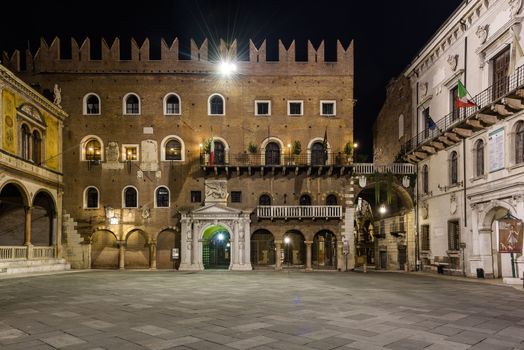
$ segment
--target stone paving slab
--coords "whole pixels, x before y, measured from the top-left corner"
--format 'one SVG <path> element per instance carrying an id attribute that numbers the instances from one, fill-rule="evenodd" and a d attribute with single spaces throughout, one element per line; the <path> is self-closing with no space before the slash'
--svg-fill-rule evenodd
<path id="1" fill-rule="evenodd" d="M 276 349 L 291 350 L 314 349 L 427 349 L 431 350 L 454 349 L 496 350 L 511 349 L 524 349 L 524 294 L 516 289 L 490 284 L 483 284 L 408 274 L 371 273 L 367 274 L 352 273 L 250 272 L 209 271 L 192 274 L 168 271 L 94 271 L 87 273 L 64 274 L 2 280 L 0 291 L 0 349 L 59 349 L 76 350 L 99 349 L 146 349 L 153 350 L 176 349 L 256 349 L 261 350 Z"/>

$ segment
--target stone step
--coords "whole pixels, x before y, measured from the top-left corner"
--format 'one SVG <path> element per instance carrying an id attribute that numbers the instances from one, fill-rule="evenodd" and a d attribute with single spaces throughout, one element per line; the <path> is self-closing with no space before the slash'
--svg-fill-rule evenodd
<path id="1" fill-rule="evenodd" d="M 8 264 L 10 262 L 2 262 L 2 266 L 0 268 L 0 273 L 5 274 L 12 274 L 29 273 L 42 272 L 63 271 L 70 270 L 71 266 L 63 259 L 38 259 L 40 260 L 18 261 L 13 261 Z"/>
<path id="2" fill-rule="evenodd" d="M 66 260 L 61 258 L 57 259 L 36 259 L 26 260 L 22 259 L 18 260 L 10 260 L 0 261 L 0 269 L 7 267 L 24 266 L 38 266 L 48 264 L 55 264 L 59 263 L 62 264 L 66 263 Z"/>

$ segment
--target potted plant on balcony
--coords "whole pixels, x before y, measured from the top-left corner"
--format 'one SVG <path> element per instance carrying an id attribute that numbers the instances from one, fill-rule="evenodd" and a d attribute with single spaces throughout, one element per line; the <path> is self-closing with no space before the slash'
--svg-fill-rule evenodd
<path id="1" fill-rule="evenodd" d="M 247 149 L 250 154 L 254 154 L 256 153 L 258 148 L 256 144 L 252 142 L 251 141 L 248 145 Z"/>
<path id="2" fill-rule="evenodd" d="M 344 152 L 346 156 L 346 159 L 348 163 L 351 161 L 351 157 L 353 152 L 353 146 L 351 142 L 347 142 L 344 147 Z"/>
<path id="3" fill-rule="evenodd" d="M 292 157 L 291 161 L 293 165 L 295 165 L 298 159 L 298 157 L 301 153 L 301 142 L 297 140 L 293 141 L 291 149 Z"/>
<path id="4" fill-rule="evenodd" d="M 201 152 L 201 157 L 203 157 L 204 164 L 209 164 L 209 162 L 211 143 L 212 139 L 210 138 L 208 139 L 203 139 L 202 143 Z"/>

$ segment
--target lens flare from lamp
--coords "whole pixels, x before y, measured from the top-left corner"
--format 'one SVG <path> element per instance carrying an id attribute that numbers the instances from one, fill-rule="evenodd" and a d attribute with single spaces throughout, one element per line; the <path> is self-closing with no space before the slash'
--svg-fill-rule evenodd
<path id="1" fill-rule="evenodd" d="M 114 216 L 110 218 L 110 223 L 111 225 L 115 225 L 119 224 L 119 220 L 118 217 Z"/>
<path id="2" fill-rule="evenodd" d="M 226 76 L 230 76 L 231 75 L 237 71 L 237 67 L 235 63 L 227 61 L 221 61 L 219 65 L 219 71 L 222 75 Z"/>
<path id="3" fill-rule="evenodd" d="M 384 204 L 382 204 L 379 208 L 379 213 L 381 214 L 385 214 L 387 210 Z"/>
<path id="4" fill-rule="evenodd" d="M 218 234 L 217 238 L 219 239 L 217 240 L 223 241 L 224 239 L 224 234 L 220 233 L 221 234 Z"/>
<path id="5" fill-rule="evenodd" d="M 284 243 L 287 244 L 289 244 L 291 240 L 290 239 L 289 237 L 285 237 L 284 239 Z"/>

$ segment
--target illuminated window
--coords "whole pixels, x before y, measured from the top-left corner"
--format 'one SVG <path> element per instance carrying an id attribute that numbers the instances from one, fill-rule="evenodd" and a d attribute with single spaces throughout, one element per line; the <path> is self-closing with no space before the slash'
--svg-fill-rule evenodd
<path id="1" fill-rule="evenodd" d="M 174 139 L 167 141 L 165 148 L 165 159 L 168 160 L 182 160 L 182 156 L 181 149 L 182 149 L 181 144 L 178 140 Z"/>
<path id="2" fill-rule="evenodd" d="M 122 153 L 122 160 L 127 161 L 137 161 L 138 159 L 138 154 L 139 146 L 137 145 L 123 145 L 122 148 L 123 148 Z"/>
<path id="3" fill-rule="evenodd" d="M 95 139 L 91 139 L 85 143 L 85 160 L 96 161 L 102 160 L 101 159 L 101 146 L 99 141 Z"/>

